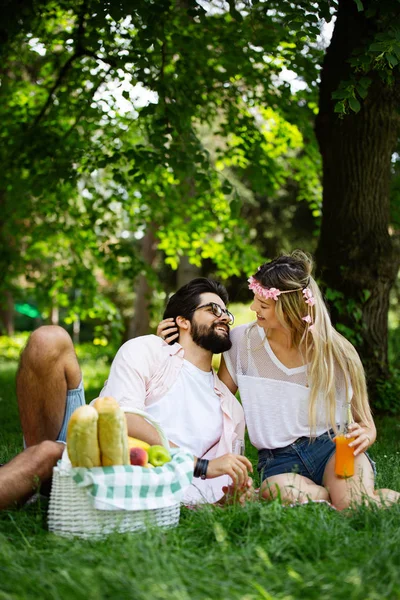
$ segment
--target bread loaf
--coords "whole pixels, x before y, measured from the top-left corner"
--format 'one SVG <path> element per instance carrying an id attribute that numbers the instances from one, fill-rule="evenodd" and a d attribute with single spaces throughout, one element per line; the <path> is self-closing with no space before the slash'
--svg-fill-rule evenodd
<path id="1" fill-rule="evenodd" d="M 115 399 L 111 397 L 103 397 L 98 399 L 92 404 L 98 413 L 98 438 L 99 442 L 102 466 L 123 465 L 130 465 L 129 457 L 128 440 L 127 424 L 125 415 Z"/>
<path id="2" fill-rule="evenodd" d="M 69 457 L 73 467 L 85 467 L 89 468 L 101 466 L 101 462 L 97 428 L 98 417 L 98 413 L 92 406 L 84 405 L 76 409 L 73 413 L 69 421 L 67 433 L 67 448 Z"/>

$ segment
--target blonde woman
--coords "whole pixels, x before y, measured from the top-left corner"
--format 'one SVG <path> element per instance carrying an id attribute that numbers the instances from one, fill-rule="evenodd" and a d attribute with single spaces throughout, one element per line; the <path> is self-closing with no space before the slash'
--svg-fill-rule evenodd
<path id="1" fill-rule="evenodd" d="M 261 490 L 263 498 L 270 499 L 279 496 L 282 502 L 301 502 L 309 499 L 330 501 L 337 509 L 344 509 L 354 503 L 367 502 L 385 506 L 400 499 L 400 494 L 389 489 L 374 490 L 374 464 L 365 452 L 376 440 L 376 431 L 368 401 L 364 371 L 357 353 L 352 345 L 333 328 L 318 286 L 312 276 L 312 261 L 305 253 L 297 251 L 264 264 L 248 281 L 254 298 L 251 308 L 256 314 L 256 322 L 237 327 L 231 332 L 232 348 L 224 354 L 218 375 L 233 393 L 239 389 L 251 443 L 259 450 L 258 470 L 262 479 Z M 335 447 L 334 438 L 344 410 L 350 404 L 354 422 L 349 425 L 355 459 L 355 475 L 346 479 L 335 476 Z M 159 332 L 171 342 L 175 330 L 171 323 L 164 321 L 159 326 Z"/>

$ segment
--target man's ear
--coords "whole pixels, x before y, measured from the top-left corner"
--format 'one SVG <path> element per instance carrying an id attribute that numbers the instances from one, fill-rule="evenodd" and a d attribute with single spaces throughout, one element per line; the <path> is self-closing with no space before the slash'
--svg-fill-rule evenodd
<path id="1" fill-rule="evenodd" d="M 182 316 L 178 316 L 176 319 L 176 323 L 178 327 L 184 330 L 188 330 L 190 327 L 190 321 Z"/>

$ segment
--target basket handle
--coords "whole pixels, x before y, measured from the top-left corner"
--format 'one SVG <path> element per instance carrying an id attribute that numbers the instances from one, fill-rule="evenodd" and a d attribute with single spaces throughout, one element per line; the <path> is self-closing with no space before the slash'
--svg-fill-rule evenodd
<path id="1" fill-rule="evenodd" d="M 168 440 L 158 421 L 154 419 L 151 415 L 146 412 L 139 409 L 135 409 L 127 407 L 128 408 L 122 407 L 123 411 L 126 413 L 136 414 L 143 417 L 147 421 L 155 428 L 160 436 L 162 445 L 167 449 L 170 450 L 170 445 Z"/>

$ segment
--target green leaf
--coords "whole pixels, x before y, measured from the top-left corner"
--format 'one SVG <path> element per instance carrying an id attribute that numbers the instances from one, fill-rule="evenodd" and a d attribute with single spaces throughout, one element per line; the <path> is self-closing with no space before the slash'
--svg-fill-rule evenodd
<path id="1" fill-rule="evenodd" d="M 222 187 L 222 193 L 225 195 L 230 195 L 232 191 L 232 185 L 227 181 L 225 181 Z"/>
<path id="2" fill-rule="evenodd" d="M 333 301 L 344 298 L 344 294 L 341 292 L 337 290 L 331 288 L 327 288 L 325 292 L 325 296 L 327 300 L 332 301 Z"/>
<path id="3" fill-rule="evenodd" d="M 370 297 L 371 297 L 371 291 L 367 289 L 363 289 L 365 290 L 362 290 L 363 302 L 367 302 Z"/>
<path id="4" fill-rule="evenodd" d="M 352 94 L 346 89 L 341 89 L 334 91 L 332 94 L 332 98 L 335 99 L 346 99 Z"/>
<path id="5" fill-rule="evenodd" d="M 354 97 L 350 98 L 349 98 L 348 102 L 351 109 L 356 113 L 357 113 L 360 111 L 361 107 L 361 105 L 359 101 Z"/>
<path id="6" fill-rule="evenodd" d="M 242 205 L 242 203 L 239 197 L 235 195 L 235 197 L 230 203 L 230 209 L 232 218 L 236 219 L 239 218 Z"/>
<path id="7" fill-rule="evenodd" d="M 387 46 L 387 42 L 375 42 L 369 45 L 369 51 L 376 52 L 381 52 L 386 50 Z"/>
<path id="8" fill-rule="evenodd" d="M 397 65 L 399 61 L 398 60 L 393 54 L 386 54 L 386 57 L 387 61 L 391 67 L 393 67 Z"/>
<path id="9" fill-rule="evenodd" d="M 334 107 L 334 111 L 335 113 L 344 114 L 346 113 L 346 109 L 345 104 L 342 100 L 341 102 L 337 102 Z"/>

